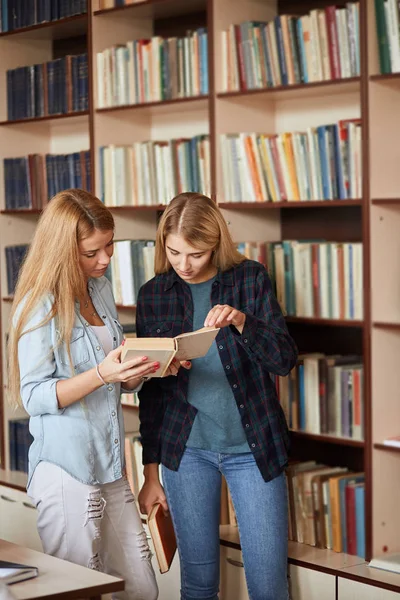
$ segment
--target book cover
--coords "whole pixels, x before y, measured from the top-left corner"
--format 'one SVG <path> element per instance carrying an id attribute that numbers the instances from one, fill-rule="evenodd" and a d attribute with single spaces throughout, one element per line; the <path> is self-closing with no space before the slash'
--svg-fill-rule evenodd
<path id="1" fill-rule="evenodd" d="M 39 572 L 37 568 L 32 566 L 0 560 L 0 582 L 7 584 L 7 585 L 33 578 L 38 576 Z"/>
<path id="2" fill-rule="evenodd" d="M 147 377 L 163 377 L 165 374 L 173 358 L 182 361 L 195 359 L 206 355 L 212 343 L 219 332 L 219 328 L 211 327 L 205 327 L 195 331 L 181 334 L 173 338 L 126 338 L 121 357 L 122 362 L 144 355 L 147 356 L 149 361 L 158 361 L 160 365 L 159 369 L 154 373 L 151 374 Z"/>
<path id="3" fill-rule="evenodd" d="M 168 512 L 167 516 L 160 504 L 155 504 L 150 513 L 148 519 L 148 524 L 154 547 L 159 567 L 161 573 L 165 573 L 170 569 L 177 547 L 175 534 L 171 516 Z"/>

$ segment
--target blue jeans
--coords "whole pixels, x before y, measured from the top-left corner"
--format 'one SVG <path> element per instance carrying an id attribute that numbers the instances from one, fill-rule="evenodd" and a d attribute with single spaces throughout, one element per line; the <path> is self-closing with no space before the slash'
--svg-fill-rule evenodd
<path id="1" fill-rule="evenodd" d="M 231 494 L 237 518 L 248 591 L 251 600 L 288 600 L 287 570 L 288 520 L 286 484 L 283 474 L 267 483 L 263 479 L 251 452 L 239 454 L 224 454 L 187 447 L 177 472 L 162 466 L 163 482 L 176 533 L 181 569 L 181 600 L 218 600 L 220 560 L 219 530 L 221 483 L 221 474 L 225 477 Z"/>

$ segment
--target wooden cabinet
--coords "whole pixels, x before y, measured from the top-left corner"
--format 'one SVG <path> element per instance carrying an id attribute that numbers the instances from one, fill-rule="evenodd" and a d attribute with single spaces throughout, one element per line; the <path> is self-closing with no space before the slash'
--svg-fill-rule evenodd
<path id="1" fill-rule="evenodd" d="M 336 600 L 335 592 L 336 580 L 335 576 L 311 569 L 300 567 L 293 565 L 289 565 L 289 576 L 290 596 L 291 600 Z"/>
<path id="2" fill-rule="evenodd" d="M 382 589 L 372 585 L 365 584 L 355 581 L 343 578 L 339 578 L 338 583 L 338 600 L 399 600 L 400 594 L 395 592 Z"/>
<path id="3" fill-rule="evenodd" d="M 246 583 L 242 555 L 241 551 L 236 549 L 230 548 L 225 546 L 221 546 L 220 559 L 220 600 L 249 600 Z"/>
<path id="4" fill-rule="evenodd" d="M 290 596 L 291 600 L 335 600 L 335 588 L 336 584 L 334 576 L 311 569 L 289 565 L 289 576 Z M 249 600 L 246 584 L 242 555 L 239 550 L 221 546 L 220 600 Z"/>
<path id="5" fill-rule="evenodd" d="M 25 546 L 33 550 L 42 551 L 42 545 L 37 531 L 36 524 L 37 514 L 36 509 L 31 503 L 26 493 L 15 489 L 4 486 L 0 486 L 0 539 L 1 539 Z"/>

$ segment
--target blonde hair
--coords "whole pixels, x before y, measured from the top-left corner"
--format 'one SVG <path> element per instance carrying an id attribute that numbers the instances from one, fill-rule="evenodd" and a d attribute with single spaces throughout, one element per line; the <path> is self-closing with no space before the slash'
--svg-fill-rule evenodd
<path id="1" fill-rule="evenodd" d="M 70 342 L 71 334 L 75 319 L 75 301 L 86 294 L 86 282 L 82 271 L 79 266 L 79 252 L 78 243 L 92 234 L 95 229 L 103 231 L 114 230 L 114 220 L 112 215 L 102 202 L 90 193 L 80 189 L 69 189 L 56 194 L 46 207 L 40 218 L 31 244 L 19 274 L 12 306 L 8 347 L 8 390 L 11 403 L 21 405 L 20 390 L 20 374 L 18 360 L 18 342 L 23 334 L 43 326 L 53 318 L 57 318 L 57 327 L 60 333 L 59 342 L 65 341 L 71 365 Z M 26 325 L 33 312 L 43 298 L 50 295 L 52 299 L 52 306 L 47 316 L 34 328 L 24 331 Z"/>
<path id="2" fill-rule="evenodd" d="M 232 239 L 226 222 L 215 202 L 208 197 L 198 193 L 188 192 L 177 195 L 172 199 L 162 216 L 160 220 L 157 232 L 155 254 L 155 273 L 160 274 L 169 271 L 171 267 L 167 257 L 165 247 L 166 239 L 169 234 L 181 235 L 189 244 L 200 250 L 213 249 L 212 262 L 219 271 L 225 271 L 244 261 L 245 257 L 239 253 Z"/>

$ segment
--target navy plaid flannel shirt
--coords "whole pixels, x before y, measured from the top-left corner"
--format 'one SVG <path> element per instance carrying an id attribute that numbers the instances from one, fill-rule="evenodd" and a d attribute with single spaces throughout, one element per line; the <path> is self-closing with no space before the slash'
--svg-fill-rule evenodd
<path id="1" fill-rule="evenodd" d="M 258 262 L 247 260 L 228 271 L 218 273 L 212 288 L 211 305 L 227 304 L 238 309 L 247 315 L 242 335 L 233 326 L 222 328 L 216 338 L 220 358 L 235 398 L 249 446 L 265 481 L 269 481 L 281 473 L 288 460 L 289 435 L 286 422 L 270 373 L 283 376 L 288 374 L 297 361 L 297 348 L 287 329 L 286 323 L 274 294 L 266 269 Z M 145 383 L 139 394 L 140 430 L 143 448 L 143 463 L 161 463 L 171 470 L 178 470 L 197 410 L 187 402 L 188 384 L 190 371 L 181 368 L 177 377 L 154 378 Z M 137 337 L 173 337 L 183 332 L 192 332 L 193 318 L 193 305 L 190 287 L 179 278 L 172 269 L 168 273 L 156 276 L 140 289 L 137 306 Z"/>

